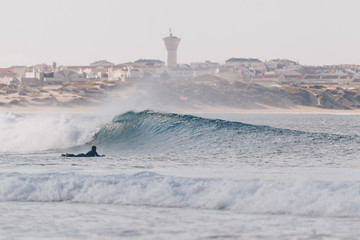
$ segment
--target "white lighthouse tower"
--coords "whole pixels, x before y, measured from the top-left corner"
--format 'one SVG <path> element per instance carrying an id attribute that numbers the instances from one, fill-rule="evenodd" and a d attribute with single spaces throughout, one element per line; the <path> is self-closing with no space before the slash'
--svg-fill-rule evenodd
<path id="1" fill-rule="evenodd" d="M 181 39 L 174 36 L 172 36 L 171 29 L 170 30 L 170 36 L 163 38 L 163 41 L 165 45 L 166 51 L 166 56 L 165 63 L 167 67 L 176 67 L 177 65 L 177 49 L 179 45 Z"/>

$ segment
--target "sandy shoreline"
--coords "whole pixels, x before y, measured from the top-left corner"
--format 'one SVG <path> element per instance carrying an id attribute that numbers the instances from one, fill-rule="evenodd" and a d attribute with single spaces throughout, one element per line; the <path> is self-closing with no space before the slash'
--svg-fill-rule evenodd
<path id="1" fill-rule="evenodd" d="M 331 88 L 324 88 L 336 92 L 336 96 L 340 95 L 347 99 L 351 97 L 357 96 L 352 104 L 341 104 L 341 101 L 346 101 L 325 94 L 321 99 L 318 96 L 318 104 L 310 101 L 305 105 L 310 105 L 313 107 L 308 107 L 303 105 L 293 105 L 293 101 L 283 102 L 282 107 L 276 107 L 264 105 L 264 100 L 260 101 L 250 102 L 246 105 L 235 101 L 228 103 L 225 101 L 210 101 L 212 98 L 201 98 L 198 102 L 195 92 L 190 92 L 188 97 L 183 100 L 181 92 L 161 98 L 161 92 L 153 98 L 149 97 L 147 89 L 138 88 L 130 89 L 125 88 L 125 91 L 108 92 L 100 95 L 82 94 L 63 90 L 61 86 L 47 86 L 40 89 L 32 88 L 26 88 L 12 91 L 8 93 L 0 93 L 0 112 L 7 112 L 20 114 L 27 113 L 98 113 L 96 112 L 115 114 L 119 114 L 129 111 L 154 110 L 154 111 L 178 113 L 185 114 L 207 114 L 205 113 L 226 114 L 330 114 L 353 115 L 360 115 L 360 101 L 356 102 L 360 97 L 360 93 L 355 93 L 344 95 L 345 90 L 335 90 Z M 220 93 L 224 95 L 228 93 L 223 89 L 214 88 L 212 93 Z M 322 94 L 311 89 L 309 95 L 313 96 Z M 265 104 L 272 101 L 274 93 L 270 92 L 269 99 Z M 243 108 L 229 107 L 223 106 L 227 104 L 245 107 Z M 220 105 L 205 105 L 209 102 L 214 102 Z M 138 109 L 142 106 L 150 106 L 146 109 Z M 175 98 L 176 101 L 171 102 L 171 98 Z M 260 90 L 257 94 L 264 94 Z M 304 101 L 308 98 L 299 98 Z M 151 106 L 158 106 L 153 109 L 152 110 Z M 321 106 L 325 108 L 314 107 L 315 106 Z M 341 109 L 330 109 L 332 107 Z M 253 108 L 244 108 L 247 106 Z M 352 110 L 343 110 L 347 108 Z M 253 88 L 254 91 L 259 89 Z M 290 89 L 294 91 L 298 89 Z M 323 104 L 319 103 L 323 100 Z M 198 103 L 200 105 L 192 105 Z"/>
<path id="2" fill-rule="evenodd" d="M 360 109 L 352 110 L 342 110 L 326 109 L 313 107 L 299 106 L 294 107 L 284 108 L 266 107 L 263 109 L 248 109 L 228 108 L 206 107 L 202 109 L 189 109 L 185 111 L 182 111 L 182 113 L 196 114 L 209 113 L 217 113 L 222 114 L 220 113 L 241 114 L 329 114 L 352 115 L 360 115 Z"/>
<path id="3" fill-rule="evenodd" d="M 87 113 L 96 110 L 96 108 L 92 107 L 58 107 L 50 106 L 52 107 L 40 106 L 32 106 L 28 107 L 18 106 L 13 106 L 9 107 L 0 107 L 0 112 L 14 113 L 17 114 L 30 114 L 51 113 Z"/>
<path id="4" fill-rule="evenodd" d="M 204 107 L 190 108 L 175 108 L 170 110 L 168 109 L 162 112 L 169 112 L 185 114 L 204 114 L 208 113 L 225 114 L 326 114 L 349 115 L 360 115 L 360 109 L 352 110 L 341 110 L 325 109 L 312 107 L 300 106 L 285 108 L 278 108 L 266 106 L 262 106 L 265 108 L 259 109 L 245 109 L 224 107 L 202 106 Z M 43 106 L 22 106 L 0 107 L 0 112 L 4 112 L 20 114 L 53 113 L 83 113 L 98 112 L 102 109 L 101 104 L 97 106 L 79 106 L 65 107 Z M 130 112 L 135 109 L 129 109 Z"/>

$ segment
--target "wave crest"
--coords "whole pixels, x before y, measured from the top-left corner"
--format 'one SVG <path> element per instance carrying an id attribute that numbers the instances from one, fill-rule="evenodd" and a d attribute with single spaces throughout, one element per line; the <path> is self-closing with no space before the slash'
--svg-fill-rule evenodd
<path id="1" fill-rule="evenodd" d="M 247 124 L 239 122 L 232 122 L 216 119 L 207 119 L 189 115 L 185 115 L 161 113 L 149 111 L 141 112 L 128 112 L 114 118 L 112 122 L 102 126 L 94 136 L 90 144 L 100 145 L 108 151 L 123 154 L 129 151 L 135 151 L 145 153 L 174 153 L 181 154 L 185 152 L 191 152 L 189 156 L 215 156 L 220 154 L 227 157 L 232 156 L 237 159 L 262 159 L 271 157 L 276 158 L 282 158 L 284 153 L 288 159 L 300 154 L 307 158 L 311 155 L 315 155 L 318 151 L 329 150 L 329 154 L 347 154 L 345 147 L 351 141 L 360 141 L 356 136 L 345 136 L 333 134 L 321 133 L 311 133 L 307 132 Z M 309 156 L 302 153 L 309 153 Z"/>
<path id="2" fill-rule="evenodd" d="M 161 175 L 151 172 L 142 172 L 132 175 L 114 175 L 102 176 L 71 174 L 0 174 L 1 183 L 0 192 L 0 201 L 23 201 L 56 202 L 61 201 L 100 204 L 115 204 L 140 206 L 188 208 L 195 208 L 238 211 L 244 213 L 288 214 L 293 215 L 320 216 L 351 217 L 360 217 L 359 194 L 360 182 L 356 181 L 333 182 L 329 181 L 297 180 L 286 181 L 282 180 L 270 180 L 248 179 L 243 180 L 203 178 L 187 178 Z"/>

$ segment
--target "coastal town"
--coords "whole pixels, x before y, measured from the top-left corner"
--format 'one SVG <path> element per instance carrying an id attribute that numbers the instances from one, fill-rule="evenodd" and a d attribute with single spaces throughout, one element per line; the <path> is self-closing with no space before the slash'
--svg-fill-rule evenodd
<path id="1" fill-rule="evenodd" d="M 312 66 L 302 65 L 298 62 L 286 59 L 276 59 L 264 61 L 253 58 L 230 58 L 221 63 L 209 61 L 177 64 L 177 50 L 180 40 L 171 33 L 168 37 L 162 38 L 165 45 L 165 61 L 150 59 L 140 59 L 136 61 L 117 64 L 105 60 L 101 60 L 82 66 L 69 66 L 59 65 L 55 62 L 48 64 L 38 64 L 31 66 L 13 66 L 0 68 L 0 106 L 27 105 L 66 105 L 94 103 L 103 101 L 109 92 L 118 90 L 136 84 L 158 82 L 168 83 L 177 82 L 206 86 L 214 86 L 219 79 L 244 86 L 261 86 L 267 88 L 287 89 L 291 87 L 307 87 L 318 86 L 328 89 L 357 89 L 360 84 L 360 65 L 353 65 L 349 64 L 325 66 Z"/>

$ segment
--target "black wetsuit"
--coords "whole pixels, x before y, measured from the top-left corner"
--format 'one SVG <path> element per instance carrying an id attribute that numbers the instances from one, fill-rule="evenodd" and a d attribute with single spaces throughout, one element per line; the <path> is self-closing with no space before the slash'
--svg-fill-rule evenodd
<path id="1" fill-rule="evenodd" d="M 67 154 L 66 157 L 100 157 L 100 155 L 95 151 L 97 150 L 92 149 L 92 150 L 85 154 L 84 153 L 76 154 L 78 155 L 72 154 Z"/>
<path id="2" fill-rule="evenodd" d="M 95 151 L 97 150 L 93 149 L 84 155 L 86 156 L 84 157 L 99 157 L 100 155 Z"/>

